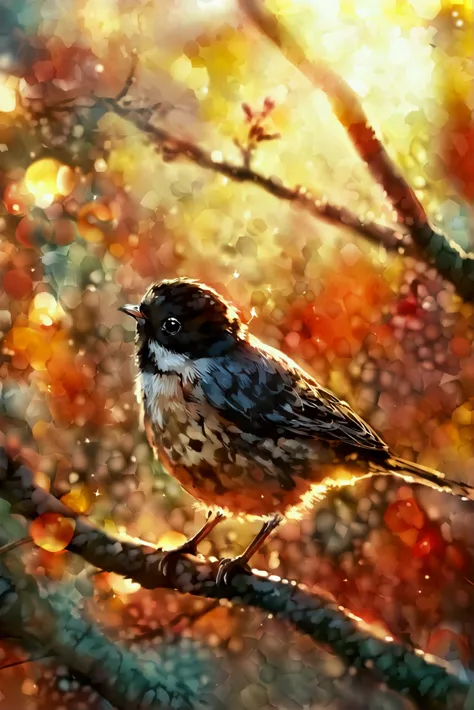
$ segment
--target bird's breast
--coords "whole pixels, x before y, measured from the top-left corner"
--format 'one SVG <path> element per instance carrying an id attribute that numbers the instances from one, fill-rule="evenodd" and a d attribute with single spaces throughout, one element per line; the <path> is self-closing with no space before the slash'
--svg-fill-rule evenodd
<path id="1" fill-rule="evenodd" d="M 154 426 L 159 430 L 164 429 L 171 412 L 180 413 L 181 420 L 186 416 L 185 407 L 185 400 L 182 377 L 175 373 L 164 374 L 146 373 L 142 373 L 137 382 L 137 397 L 142 406 L 144 416 L 150 418 Z"/>
<path id="2" fill-rule="evenodd" d="M 198 386 L 191 394 L 182 392 L 179 381 L 150 382 L 143 392 L 144 419 L 148 437 L 157 457 L 168 472 L 175 477 L 188 492 L 207 506 L 218 506 L 231 513 L 264 516 L 280 511 L 297 504 L 310 485 L 304 473 L 307 469 L 312 455 L 307 444 L 293 440 L 275 441 L 257 437 L 220 418 L 218 412 L 203 399 Z"/>
<path id="3" fill-rule="evenodd" d="M 186 386 L 180 375 L 154 375 L 142 378 L 142 405 L 145 420 L 149 423 L 148 429 L 152 432 L 153 444 L 170 460 L 183 466 L 191 467 L 201 464 L 217 465 L 218 461 L 217 451 L 230 442 L 224 431 L 218 424 L 201 396 L 197 386 Z"/>
<path id="4" fill-rule="evenodd" d="M 242 429 L 221 417 L 218 411 L 207 402 L 198 384 L 185 390 L 179 376 L 156 376 L 152 379 L 142 381 L 142 404 L 147 435 L 157 457 L 168 472 L 175 477 L 189 493 L 208 506 L 218 506 L 232 513 L 261 516 L 285 511 L 299 502 L 315 483 L 319 483 L 328 475 L 325 471 L 328 464 L 334 463 L 334 450 L 323 442 L 296 437 L 264 438 Z"/>

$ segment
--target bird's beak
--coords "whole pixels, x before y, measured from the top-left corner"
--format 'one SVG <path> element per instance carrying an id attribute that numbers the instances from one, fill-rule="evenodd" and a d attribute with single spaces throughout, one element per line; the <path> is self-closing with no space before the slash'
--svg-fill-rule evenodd
<path id="1" fill-rule="evenodd" d="M 137 305 L 130 304 L 126 304 L 118 309 L 120 311 L 132 317 L 136 320 L 145 320 L 145 316 Z"/>

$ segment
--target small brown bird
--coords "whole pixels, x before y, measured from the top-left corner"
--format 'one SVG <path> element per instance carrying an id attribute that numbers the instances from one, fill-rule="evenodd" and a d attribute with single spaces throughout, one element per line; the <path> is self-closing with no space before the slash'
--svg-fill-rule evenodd
<path id="1" fill-rule="evenodd" d="M 196 553 L 196 547 L 227 514 L 242 514 L 266 519 L 262 529 L 243 554 L 235 559 L 221 561 L 218 581 L 225 581 L 229 572 L 236 566 L 244 567 L 285 515 L 316 499 L 321 499 L 329 488 L 344 486 L 358 479 L 376 475 L 392 475 L 454 494 L 474 498 L 474 489 L 467 485 L 447 480 L 444 474 L 396 457 L 384 442 L 348 405 L 318 383 L 289 358 L 250 335 L 235 309 L 212 289 L 189 279 L 165 280 L 150 287 L 139 305 L 125 305 L 120 310 L 135 318 L 138 375 L 137 390 L 149 442 L 166 470 L 190 493 L 211 511 L 204 527 L 181 547 L 165 555 L 163 569 L 173 554 Z"/>

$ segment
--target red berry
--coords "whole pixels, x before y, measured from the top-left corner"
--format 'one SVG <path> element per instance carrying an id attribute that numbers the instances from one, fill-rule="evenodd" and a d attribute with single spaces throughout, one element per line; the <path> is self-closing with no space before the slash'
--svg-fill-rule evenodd
<path id="1" fill-rule="evenodd" d="M 397 315 L 408 316 L 413 316 L 417 314 L 419 307 L 418 303 L 413 297 L 409 297 L 398 302 L 396 309 Z"/>
<path id="2" fill-rule="evenodd" d="M 412 549 L 413 555 L 417 557 L 424 557 L 435 554 L 441 554 L 444 550 L 445 544 L 439 531 L 435 528 L 427 527 L 421 531 L 415 544 Z"/>
<path id="3" fill-rule="evenodd" d="M 399 500 L 389 505 L 384 514 L 384 519 L 387 526 L 393 533 L 403 533 L 413 528 L 418 529 L 422 528 L 425 520 L 424 515 L 413 498 Z"/>

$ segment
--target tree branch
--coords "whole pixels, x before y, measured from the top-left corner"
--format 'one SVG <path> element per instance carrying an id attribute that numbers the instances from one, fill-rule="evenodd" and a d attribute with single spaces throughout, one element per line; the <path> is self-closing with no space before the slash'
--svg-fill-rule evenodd
<path id="1" fill-rule="evenodd" d="M 14 632 L 26 646 L 41 647 L 42 653 L 30 660 L 41 660 L 52 657 L 67 665 L 72 673 L 82 678 L 105 699 L 118 710 L 165 710 L 169 708 L 180 709 L 198 707 L 210 689 L 199 680 L 203 668 L 194 668 L 188 678 L 179 655 L 174 662 L 167 653 L 165 671 L 159 648 L 141 654 L 132 652 L 122 644 L 114 642 L 105 636 L 98 626 L 86 618 L 78 609 L 80 595 L 73 585 L 38 584 L 26 571 L 17 557 L 5 564 L 3 558 L 0 564 L 0 636 Z M 0 544 L 11 544 L 11 533 L 4 519 L 0 525 Z"/>
<path id="2" fill-rule="evenodd" d="M 132 60 L 130 69 L 126 80 L 121 90 L 114 99 L 119 102 L 122 98 L 126 97 L 136 79 L 135 75 L 138 62 L 138 56 L 135 50 L 133 50 L 132 55 Z"/>
<path id="3" fill-rule="evenodd" d="M 427 261 L 435 266 L 440 275 L 452 283 L 461 297 L 467 300 L 474 300 L 474 253 L 468 253 L 441 231 L 435 229 L 431 226 L 425 209 L 389 155 L 382 141 L 377 135 L 366 114 L 358 96 L 348 83 L 323 62 L 310 60 L 291 33 L 272 12 L 265 8 L 261 0 L 239 0 L 241 8 L 250 19 L 278 48 L 290 62 L 310 80 L 313 85 L 325 93 L 338 120 L 345 129 L 359 155 L 375 179 L 383 188 L 398 214 L 400 220 L 409 232 L 414 244 Z"/>
<path id="4" fill-rule="evenodd" d="M 403 247 L 405 252 L 410 250 L 410 245 L 401 233 L 387 226 L 363 220 L 348 209 L 328 202 L 325 197 L 314 197 L 309 190 L 301 186 L 291 187 L 286 185 L 278 178 L 265 176 L 245 166 L 240 166 L 215 158 L 209 153 L 191 142 L 175 138 L 165 130 L 157 127 L 139 116 L 133 118 L 133 109 L 124 108 L 112 102 L 113 110 L 121 117 L 130 121 L 153 138 L 155 142 L 163 146 L 165 154 L 168 158 L 183 157 L 205 169 L 221 174 L 237 182 L 251 182 L 276 197 L 295 204 L 317 218 L 334 225 L 348 227 L 375 244 L 380 244 L 389 250 L 397 250 Z"/>
<path id="5" fill-rule="evenodd" d="M 151 123 L 150 114 L 155 106 L 148 109 L 123 106 L 117 98 L 95 98 L 92 103 L 86 105 L 66 106 L 58 105 L 49 107 L 48 114 L 70 112 L 76 110 L 91 110 L 99 107 L 106 108 L 134 125 L 137 129 L 149 135 L 154 144 L 161 148 L 164 159 L 168 161 L 183 158 L 205 169 L 222 175 L 236 182 L 248 182 L 256 185 L 277 198 L 293 203 L 316 218 L 333 225 L 350 228 L 373 243 L 381 246 L 390 251 L 401 251 L 405 254 L 414 254 L 413 246 L 407 236 L 397 229 L 374 222 L 364 220 L 347 208 L 330 203 L 323 197 L 318 197 L 305 187 L 285 185 L 278 177 L 267 177 L 245 165 L 239 165 L 216 158 L 210 153 L 192 142 L 178 138 L 166 130 Z M 126 95 L 122 92 L 118 95 L 122 98 Z"/>
<path id="6" fill-rule="evenodd" d="M 310 594 L 305 588 L 269 577 L 265 573 L 236 575 L 227 586 L 216 584 L 217 564 L 190 557 L 183 558 L 166 576 L 159 572 L 161 552 L 114 538 L 80 518 L 50 494 L 36 485 L 31 471 L 24 464 L 10 458 L 4 449 L 0 447 L 0 496 L 11 503 L 13 511 L 32 519 L 46 512 L 56 512 L 76 520 L 75 532 L 68 549 L 100 569 L 128 577 L 149 589 L 164 587 L 213 599 L 226 599 L 261 609 L 289 623 L 298 631 L 307 634 L 318 643 L 325 645 L 353 668 L 370 673 L 398 691 L 407 694 L 426 710 L 438 707 L 440 702 L 448 697 L 451 708 L 461 707 L 469 688 L 468 683 L 458 677 L 447 667 L 418 651 L 411 650 L 390 638 L 377 635 L 370 628 L 319 591 Z"/>

